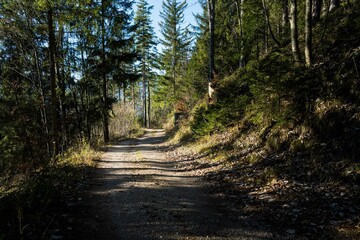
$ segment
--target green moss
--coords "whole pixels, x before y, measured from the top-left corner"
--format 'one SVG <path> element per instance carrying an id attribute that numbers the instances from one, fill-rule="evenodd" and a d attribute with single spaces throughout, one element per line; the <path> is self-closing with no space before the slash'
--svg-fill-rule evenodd
<path id="1" fill-rule="evenodd" d="M 247 158 L 247 161 L 252 165 L 259 161 L 260 159 L 261 161 L 261 157 L 259 155 L 253 154 L 251 156 L 250 154 Z"/>

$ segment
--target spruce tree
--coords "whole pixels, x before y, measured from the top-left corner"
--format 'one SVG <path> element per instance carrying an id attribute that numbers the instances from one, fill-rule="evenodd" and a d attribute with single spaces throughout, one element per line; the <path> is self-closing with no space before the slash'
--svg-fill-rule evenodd
<path id="1" fill-rule="evenodd" d="M 177 0 L 167 0 L 162 2 L 162 6 L 163 10 L 160 15 L 162 19 L 160 23 L 161 31 L 163 37 L 160 40 L 160 42 L 164 47 L 161 58 L 161 61 L 163 65 L 163 69 L 165 69 L 166 73 L 162 80 L 163 85 L 162 85 L 164 93 L 171 93 L 170 97 L 172 101 L 176 100 L 178 86 L 180 67 L 187 59 L 187 50 L 190 43 L 190 38 L 186 29 L 183 25 L 184 21 L 184 12 L 187 7 L 186 1 L 180 2 Z"/>
<path id="2" fill-rule="evenodd" d="M 150 76 L 150 63 L 152 53 L 151 51 L 153 46 L 155 45 L 155 35 L 153 26 L 151 25 L 151 21 L 150 17 L 153 6 L 150 6 L 146 0 L 140 0 L 137 6 L 137 9 L 135 17 L 135 24 L 137 28 L 135 32 L 135 40 L 137 52 L 140 57 L 141 73 L 142 79 L 143 95 L 142 93 L 143 101 L 143 115 L 144 127 L 149 127 L 150 125 Z"/>
<path id="3" fill-rule="evenodd" d="M 97 76 L 101 79 L 101 91 L 103 130 L 104 143 L 109 141 L 109 111 L 111 108 L 113 100 L 109 95 L 108 88 L 111 83 L 108 81 L 113 80 L 119 82 L 119 78 L 124 78 L 129 75 L 126 65 L 127 65 L 135 61 L 136 55 L 133 51 L 132 47 L 133 43 L 132 34 L 133 28 L 131 24 L 133 15 L 131 10 L 132 6 L 132 1 L 128 0 L 114 1 L 106 0 L 102 0 L 93 4 L 96 12 L 94 24 L 92 27 L 95 34 L 92 37 L 96 39 L 95 43 L 90 52 L 88 59 L 93 70 L 93 74 Z"/>

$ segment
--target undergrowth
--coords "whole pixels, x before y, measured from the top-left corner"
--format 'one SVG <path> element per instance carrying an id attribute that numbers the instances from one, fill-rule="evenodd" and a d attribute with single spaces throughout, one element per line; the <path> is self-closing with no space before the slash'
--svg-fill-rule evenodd
<path id="1" fill-rule="evenodd" d="M 174 138 L 175 142 L 186 140 L 191 151 L 210 162 L 220 162 L 222 167 L 217 172 L 209 173 L 207 178 L 216 181 L 227 194 L 241 193 L 248 196 L 260 189 L 265 189 L 280 182 L 292 185 L 281 195 L 274 194 L 272 200 L 287 206 L 299 201 L 296 211 L 302 207 L 318 212 L 322 207 L 331 208 L 331 203 L 339 207 L 322 213 L 331 215 L 302 216 L 294 220 L 291 211 L 284 210 L 285 216 L 273 217 L 289 229 L 302 228 L 304 236 L 331 237 L 336 236 L 340 238 L 346 236 L 341 232 L 346 220 L 352 226 L 359 226 L 360 221 L 356 216 L 357 211 L 347 207 L 348 203 L 356 205 L 360 197 L 356 189 L 360 181 L 359 161 L 360 157 L 360 87 L 359 83 L 360 41 L 359 8 L 349 13 L 345 11 L 329 17 L 329 25 L 334 26 L 334 32 L 326 32 L 320 47 L 316 49 L 316 63 L 312 67 L 294 66 L 291 55 L 287 49 L 273 49 L 265 56 L 259 60 L 253 61 L 217 83 L 217 102 L 209 105 L 203 100 L 196 105 L 190 115 L 189 122 L 184 123 Z M 273 204 L 253 197 L 249 202 L 255 201 L 259 205 L 263 206 L 264 211 L 256 210 L 265 216 L 271 211 Z M 322 35 L 323 28 L 315 28 L 315 36 Z M 346 209 L 350 209 L 347 216 L 343 216 Z M 246 204 L 244 199 L 239 205 Z M 255 213 L 248 210 L 249 215 Z"/>
<path id="2" fill-rule="evenodd" d="M 95 151 L 86 142 L 80 142 L 77 146 L 54 158 L 48 165 L 37 168 L 35 171 L 15 174 L 11 174 L 12 178 L 4 176 L 0 179 L 1 183 L 0 194 L 0 239 L 39 239 L 44 237 L 47 229 L 56 214 L 59 214 L 66 205 L 66 197 L 76 192 L 77 184 L 80 180 L 86 178 L 86 174 L 89 169 L 94 166 L 94 160 L 99 158 L 99 153 Z"/>
<path id="3" fill-rule="evenodd" d="M 143 135 L 144 131 L 142 130 L 135 110 L 130 103 L 125 104 L 121 103 L 118 103 L 113 105 L 112 111 L 112 115 L 110 119 L 109 130 L 111 134 L 110 138 L 113 141 L 118 141 L 127 138 L 137 137 Z"/>

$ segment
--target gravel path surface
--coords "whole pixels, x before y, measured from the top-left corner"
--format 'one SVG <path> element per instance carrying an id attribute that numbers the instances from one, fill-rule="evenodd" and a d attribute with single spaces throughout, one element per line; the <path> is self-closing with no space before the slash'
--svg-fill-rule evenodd
<path id="1" fill-rule="evenodd" d="M 147 130 L 145 135 L 141 138 L 124 141 L 118 144 L 111 145 L 101 159 L 95 172 L 95 176 L 89 187 L 73 208 L 74 212 L 69 218 L 71 223 L 69 239 L 209 239 L 272 239 L 271 234 L 263 230 L 255 229 L 242 222 L 239 216 L 228 214 L 220 207 L 221 203 L 215 198 L 207 194 L 201 186 L 201 181 L 196 177 L 183 170 L 175 168 L 177 164 L 185 164 L 178 161 L 168 160 L 161 145 L 165 139 L 165 133 L 161 130 Z"/>

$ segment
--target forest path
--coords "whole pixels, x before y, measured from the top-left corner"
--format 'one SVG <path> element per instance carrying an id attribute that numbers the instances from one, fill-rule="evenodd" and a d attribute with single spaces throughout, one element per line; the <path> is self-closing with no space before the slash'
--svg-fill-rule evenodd
<path id="1" fill-rule="evenodd" d="M 81 199 L 73 208 L 75 213 L 71 217 L 72 227 L 66 238 L 73 239 L 208 239 L 271 239 L 271 234 L 264 231 L 247 228 L 238 218 L 228 216 L 224 211 L 219 208 L 220 204 L 201 187 L 199 178 L 192 176 L 186 171 L 176 168 L 180 161 L 168 160 L 164 152 L 166 148 L 161 145 L 165 139 L 165 132 L 161 130 L 154 130 L 148 129 L 143 137 L 124 141 L 109 146 L 99 163 L 93 180 Z"/>

